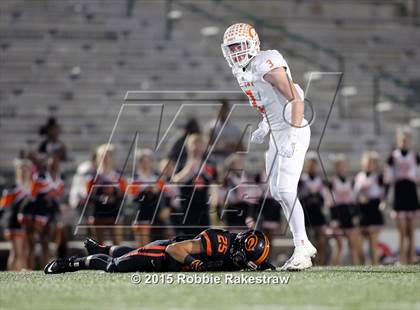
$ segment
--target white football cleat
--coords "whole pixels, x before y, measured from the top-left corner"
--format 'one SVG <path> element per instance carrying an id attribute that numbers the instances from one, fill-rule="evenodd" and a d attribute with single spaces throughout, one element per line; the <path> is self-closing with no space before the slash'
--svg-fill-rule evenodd
<path id="1" fill-rule="evenodd" d="M 305 245 L 296 246 L 293 254 L 289 260 L 279 269 L 282 271 L 298 271 L 306 269 L 312 267 L 312 263 L 311 258 L 315 256 L 317 252 L 316 248 L 308 241 Z"/>

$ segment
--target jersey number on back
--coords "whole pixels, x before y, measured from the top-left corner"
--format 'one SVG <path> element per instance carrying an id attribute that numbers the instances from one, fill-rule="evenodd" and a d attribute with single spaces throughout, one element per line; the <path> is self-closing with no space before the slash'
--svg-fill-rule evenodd
<path id="1" fill-rule="evenodd" d="M 222 235 L 217 235 L 218 247 L 218 252 L 221 253 L 225 254 L 228 248 L 227 241 L 227 237 Z"/>

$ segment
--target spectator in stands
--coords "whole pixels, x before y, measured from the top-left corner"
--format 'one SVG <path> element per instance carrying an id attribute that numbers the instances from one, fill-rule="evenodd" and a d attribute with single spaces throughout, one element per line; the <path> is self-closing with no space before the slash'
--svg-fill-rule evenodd
<path id="1" fill-rule="evenodd" d="M 210 145 L 216 144 L 215 145 L 211 155 L 212 162 L 219 162 L 223 161 L 231 154 L 238 151 L 244 149 L 240 141 L 241 141 L 242 134 L 239 128 L 235 123 L 228 119 L 231 109 L 229 102 L 226 100 L 222 100 L 221 103 L 222 105 L 218 117 L 212 120 L 206 124 L 204 131 L 208 138 L 209 144 Z"/>
<path id="2" fill-rule="evenodd" d="M 130 187 L 130 194 L 137 209 L 137 214 L 133 224 L 133 228 L 135 239 L 139 247 L 143 246 L 151 242 L 155 236 L 152 236 L 152 225 L 154 225 L 153 219 L 159 210 L 160 196 L 160 188 L 158 182 L 159 175 L 153 171 L 153 152 L 149 149 L 144 149 L 137 152 L 137 159 L 136 170 L 132 184 Z"/>
<path id="3" fill-rule="evenodd" d="M 14 163 L 15 171 L 15 184 L 9 188 L 4 190 L 0 202 L 0 213 L 2 216 L 2 227 L 4 227 L 4 237 L 11 242 L 11 249 L 9 254 L 7 266 L 8 270 L 17 271 L 27 268 L 26 248 L 24 227 L 18 222 L 18 215 L 21 208 L 28 203 L 30 197 L 32 169 L 32 163 L 26 159 L 15 159 Z"/>
<path id="4" fill-rule="evenodd" d="M 121 226 L 118 226 L 118 217 L 126 187 L 126 180 L 114 169 L 113 162 L 113 155 L 115 151 L 115 147 L 110 144 L 103 144 L 98 147 L 96 153 L 96 158 L 97 172 L 95 176 L 88 181 L 87 192 L 91 192 L 89 197 L 88 206 L 91 213 L 89 217 L 89 224 L 92 225 L 92 232 L 95 238 L 100 242 L 104 242 L 105 237 L 104 233 L 108 231 L 114 244 L 120 244 L 122 240 L 122 231 Z"/>
<path id="5" fill-rule="evenodd" d="M 324 213 L 325 199 L 326 195 L 328 195 L 328 190 L 327 185 L 319 174 L 318 167 L 318 162 L 316 156 L 310 156 L 306 162 L 306 170 L 302 175 L 299 183 L 300 193 L 300 197 L 304 211 L 305 217 L 305 223 L 308 232 L 314 235 L 315 245 L 318 251 L 316 258 L 316 263 L 319 265 L 326 265 L 326 258 L 325 253 L 328 229 L 326 217 Z"/>
<path id="6" fill-rule="evenodd" d="M 179 172 L 184 166 L 186 161 L 187 155 L 185 145 L 187 137 L 192 134 L 200 134 L 200 128 L 198 123 L 196 119 L 189 119 L 185 125 L 182 132 L 181 136 L 177 138 L 173 145 L 171 146 L 169 154 L 169 160 L 177 164 L 176 168 L 176 172 Z"/>
<path id="7" fill-rule="evenodd" d="M 188 136 L 186 144 L 187 154 L 187 159 L 184 168 L 173 176 L 173 182 L 178 183 L 179 185 L 182 215 L 174 219 L 178 232 L 190 235 L 196 235 L 209 226 L 209 187 L 217 175 L 215 168 L 203 162 L 204 150 L 205 152 L 203 139 L 200 134 L 193 134 Z"/>
<path id="8" fill-rule="evenodd" d="M 337 246 L 335 254 L 333 257 L 333 264 L 336 265 L 340 264 L 342 255 L 343 248 L 342 235 L 346 237 L 349 245 L 351 257 L 351 261 L 353 265 L 358 265 L 360 262 L 360 240 L 359 219 L 356 206 L 355 194 L 353 188 L 353 180 L 348 175 L 348 168 L 347 159 L 342 155 L 338 155 L 334 162 L 334 166 L 335 174 L 330 181 L 330 188 L 332 195 L 332 199 L 330 202 L 331 225 L 334 231 L 334 235 L 337 241 Z"/>
<path id="9" fill-rule="evenodd" d="M 394 214 L 399 232 L 399 239 L 400 261 L 403 264 L 415 263 L 415 229 L 420 210 L 418 195 L 418 186 L 420 182 L 419 175 L 420 157 L 415 151 L 411 150 L 411 132 L 404 128 L 397 130 L 396 141 L 397 147 L 392 153 L 388 159 L 384 176 L 386 184 L 391 185 L 394 190 L 394 196 L 393 207 L 395 212 Z"/>
<path id="10" fill-rule="evenodd" d="M 67 153 L 65 144 L 59 139 L 60 131 L 60 127 L 55 118 L 52 117 L 48 119 L 46 124 L 41 127 L 39 132 L 41 136 L 45 136 L 44 142 L 43 140 L 39 146 L 38 152 L 47 156 L 52 156 L 50 155 L 56 154 L 53 156 L 59 156 L 60 161 L 65 161 L 67 158 Z"/>
<path id="11" fill-rule="evenodd" d="M 356 175 L 354 188 L 360 212 L 360 224 L 363 234 L 368 237 L 369 243 L 371 263 L 375 265 L 379 264 L 379 257 L 377 252 L 379 232 L 384 223 L 383 215 L 380 209 L 380 204 L 384 197 L 384 193 L 383 178 L 382 174 L 378 173 L 379 155 L 375 152 L 368 151 L 363 154 L 361 161 L 361 166 L 362 170 Z M 362 262 L 364 260 L 364 255 L 361 255 Z M 363 247 L 361 243 L 361 249 L 363 254 Z"/>

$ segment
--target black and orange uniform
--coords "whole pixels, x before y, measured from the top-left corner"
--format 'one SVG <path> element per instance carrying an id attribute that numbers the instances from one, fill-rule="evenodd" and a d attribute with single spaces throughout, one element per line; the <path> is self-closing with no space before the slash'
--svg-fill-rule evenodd
<path id="1" fill-rule="evenodd" d="M 388 159 L 385 174 L 386 183 L 394 185 L 394 201 L 393 206 L 398 216 L 405 216 L 412 217 L 417 215 L 420 211 L 420 207 L 417 189 L 419 180 L 418 171 L 420 164 L 420 156 L 412 151 L 400 149 L 395 149 Z"/>
<path id="2" fill-rule="evenodd" d="M 89 216 L 88 221 L 90 225 L 111 225 L 115 223 L 122 203 L 126 187 L 126 180 L 115 171 L 109 174 L 100 173 L 95 177 L 90 178 L 87 183 L 87 187 L 88 199 L 87 203 Z"/>
<path id="3" fill-rule="evenodd" d="M 172 258 L 166 251 L 166 247 L 171 244 L 187 239 L 183 237 L 175 237 L 177 238 L 166 240 L 161 240 L 155 241 L 143 247 L 137 249 L 133 249 L 128 247 L 119 247 L 112 251 L 113 259 L 108 258 L 107 269 L 101 269 L 104 265 L 99 261 L 100 269 L 112 272 L 154 271 L 192 271 L 192 266 L 180 263 Z M 217 229 L 207 229 L 199 234 L 193 239 L 198 239 L 202 242 L 203 253 L 191 255 L 198 260 L 205 262 L 215 261 L 220 262 L 220 270 L 226 271 L 233 270 L 240 270 L 240 268 L 234 264 L 230 257 L 232 248 L 237 234 L 225 230 Z M 104 260 L 104 256 L 100 258 Z"/>
<path id="4" fill-rule="evenodd" d="M 323 210 L 325 201 L 324 196 L 326 190 L 327 190 L 323 180 L 319 175 L 313 174 L 303 173 L 299 183 L 299 192 L 300 200 L 302 204 L 304 210 L 305 218 L 305 225 L 309 227 L 319 228 L 324 227 L 327 223 L 325 215 Z"/>
<path id="5" fill-rule="evenodd" d="M 184 263 L 180 263 L 171 257 L 166 251 L 169 244 L 190 239 L 183 237 L 178 237 L 168 240 L 158 240 L 140 248 L 135 249 L 124 246 L 104 246 L 91 239 L 86 240 L 85 245 L 90 255 L 86 257 L 52 261 L 44 269 L 45 273 L 59 273 L 86 269 L 103 270 L 107 272 L 118 272 L 153 271 L 162 272 L 167 271 L 171 272 L 182 271 L 231 271 L 249 268 L 253 270 L 263 270 L 274 267 L 267 260 L 270 249 L 268 238 L 260 232 L 249 231 L 237 234 L 222 229 L 207 229 L 193 239 L 201 241 L 202 252 L 198 254 L 191 254 L 186 257 Z"/>
<path id="6" fill-rule="evenodd" d="M 59 202 L 64 194 L 64 181 L 60 178 L 53 179 L 48 172 L 39 172 L 33 176 L 31 188 L 31 200 L 29 203 L 24 205 L 19 214 L 19 221 L 23 224 L 35 223 L 36 225 L 44 226 L 53 221 L 59 211 Z"/>
<path id="7" fill-rule="evenodd" d="M 189 179 L 179 186 L 179 191 L 180 195 L 179 199 L 181 203 L 180 215 L 176 217 L 172 217 L 175 225 L 179 234 L 195 235 L 205 229 L 210 225 L 209 208 L 209 187 L 215 178 L 216 174 L 216 169 L 206 164 L 197 175 L 191 175 Z"/>
<path id="8" fill-rule="evenodd" d="M 166 247 L 171 244 L 187 239 L 183 237 L 177 237 L 173 239 L 155 241 L 143 247 L 136 249 L 124 246 L 112 247 L 112 256 L 108 255 L 110 247 L 103 247 L 99 248 L 99 253 L 89 256 L 89 269 L 95 269 L 111 272 L 160 271 L 192 271 L 192 266 L 180 263 L 172 258 L 166 251 Z M 214 261 L 223 262 L 220 266 L 221 271 L 237 270 L 241 269 L 233 264 L 233 262 L 230 258 L 231 249 L 234 244 L 236 235 L 225 230 L 215 229 L 207 229 L 194 238 L 201 240 L 203 251 L 201 254 L 193 254 L 194 258 L 205 262 Z M 76 260 L 80 265 L 80 269 L 88 269 L 84 266 L 85 258 L 81 258 Z"/>
<path id="9" fill-rule="evenodd" d="M 383 215 L 379 207 L 381 201 L 384 197 L 384 191 L 383 176 L 374 172 L 369 172 L 361 171 L 356 175 L 354 188 L 360 212 L 360 226 L 363 227 L 376 226 L 380 226 L 384 224 L 384 220 Z"/>
<path id="10" fill-rule="evenodd" d="M 18 215 L 23 206 L 29 202 L 30 192 L 22 186 L 18 184 L 14 184 L 11 188 L 3 190 L 2 196 L 0 202 L 0 209 L 2 216 L 1 221 L 4 232 L 5 238 L 10 240 L 14 238 L 20 237 L 24 237 L 24 229 L 18 219 Z"/>
<path id="11" fill-rule="evenodd" d="M 201 254 L 195 255 L 191 255 L 204 262 L 213 261 L 224 262 L 220 268 L 225 271 L 236 270 L 242 269 L 234 264 L 231 258 L 231 250 L 234 245 L 237 234 L 236 233 L 232 233 L 226 230 L 218 229 L 207 229 L 194 238 L 196 239 L 200 239 L 202 245 L 203 251 Z M 182 266 L 182 270 L 191 270 L 191 266 Z"/>

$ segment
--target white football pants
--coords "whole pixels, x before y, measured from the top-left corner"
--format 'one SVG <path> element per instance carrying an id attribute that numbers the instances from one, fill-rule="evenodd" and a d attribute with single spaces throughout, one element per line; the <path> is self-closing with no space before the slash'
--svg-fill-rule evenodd
<path id="1" fill-rule="evenodd" d="M 297 197 L 297 188 L 303 167 L 306 153 L 309 146 L 311 133 L 309 125 L 298 129 L 298 138 L 292 158 L 281 157 L 278 153 L 281 145 L 288 140 L 287 130 L 271 130 L 269 148 L 266 154 L 266 171 L 268 178 L 269 186 L 271 194 L 281 205 L 284 213 L 287 219 L 292 233 L 295 246 L 302 244 L 307 238 L 304 220 L 304 215 L 301 203 Z M 302 123 L 307 124 L 306 119 Z"/>

